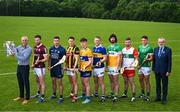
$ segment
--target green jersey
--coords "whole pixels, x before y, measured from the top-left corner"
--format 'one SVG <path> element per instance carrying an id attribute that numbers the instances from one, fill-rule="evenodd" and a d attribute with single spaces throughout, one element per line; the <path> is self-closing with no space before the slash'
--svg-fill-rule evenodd
<path id="1" fill-rule="evenodd" d="M 139 65 L 142 65 L 142 67 L 150 67 L 151 66 L 151 62 L 149 61 L 147 61 L 143 64 L 142 64 L 148 54 L 152 54 L 153 52 L 153 48 L 148 44 L 145 46 L 141 45 L 138 47 L 139 57 Z"/>
<path id="2" fill-rule="evenodd" d="M 108 58 L 108 67 L 115 67 L 118 65 L 118 61 L 117 58 L 118 60 L 118 55 L 121 53 L 122 49 L 119 44 L 116 43 L 113 45 L 108 46 L 107 50 Z"/>

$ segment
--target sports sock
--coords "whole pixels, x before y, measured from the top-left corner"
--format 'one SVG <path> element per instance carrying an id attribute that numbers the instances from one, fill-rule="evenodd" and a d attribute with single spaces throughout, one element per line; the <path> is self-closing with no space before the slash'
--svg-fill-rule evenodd
<path id="1" fill-rule="evenodd" d="M 147 96 L 149 97 L 150 96 L 150 92 L 147 92 Z"/>
<path id="2" fill-rule="evenodd" d="M 132 93 L 132 96 L 135 97 L 136 93 Z"/>
<path id="3" fill-rule="evenodd" d="M 90 96 L 85 96 L 87 97 L 85 98 L 90 100 Z"/>
<path id="4" fill-rule="evenodd" d="M 124 90 L 124 94 L 127 95 L 127 90 Z"/>
<path id="5" fill-rule="evenodd" d="M 54 92 L 53 95 L 56 96 L 56 92 Z"/>
<path id="6" fill-rule="evenodd" d="M 85 96 L 85 93 L 82 93 L 82 96 Z"/>
<path id="7" fill-rule="evenodd" d="M 141 93 L 144 94 L 145 94 L 144 90 L 142 88 Z"/>
<path id="8" fill-rule="evenodd" d="M 60 95 L 60 98 L 63 98 L 63 95 Z"/>
<path id="9" fill-rule="evenodd" d="M 43 94 L 40 96 L 43 98 L 46 96 Z"/>

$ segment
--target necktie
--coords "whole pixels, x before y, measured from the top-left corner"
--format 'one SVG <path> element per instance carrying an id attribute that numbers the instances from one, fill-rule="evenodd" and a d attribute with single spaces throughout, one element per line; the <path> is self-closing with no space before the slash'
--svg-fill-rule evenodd
<path id="1" fill-rule="evenodd" d="M 161 55 L 162 47 L 159 48 L 158 56 L 160 57 Z"/>
<path id="2" fill-rule="evenodd" d="M 163 47 L 160 47 L 159 49 L 158 56 L 160 57 L 161 56 L 163 51 Z"/>

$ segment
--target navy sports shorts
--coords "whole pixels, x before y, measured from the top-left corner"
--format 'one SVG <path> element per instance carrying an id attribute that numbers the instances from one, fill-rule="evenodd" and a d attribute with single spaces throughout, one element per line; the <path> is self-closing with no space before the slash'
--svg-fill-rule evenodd
<path id="1" fill-rule="evenodd" d="M 52 68 L 50 73 L 51 75 L 51 77 L 60 78 L 58 79 L 63 78 L 63 70 L 59 68 Z"/>
<path id="2" fill-rule="evenodd" d="M 91 77 L 92 73 L 92 71 L 84 71 L 86 72 L 80 71 L 81 78 L 82 76 L 84 78 Z"/>

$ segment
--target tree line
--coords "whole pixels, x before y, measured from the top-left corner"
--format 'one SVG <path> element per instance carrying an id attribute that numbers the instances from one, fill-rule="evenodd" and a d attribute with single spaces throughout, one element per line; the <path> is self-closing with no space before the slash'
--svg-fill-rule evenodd
<path id="1" fill-rule="evenodd" d="M 175 22 L 180 23 L 180 0 L 0 0 L 0 15 L 3 16 L 5 15 L 10 16 L 19 16 L 17 15 L 26 16 L 36 16 L 57 17 L 79 17 L 92 18 L 111 19 L 132 20 L 150 21 L 171 22 Z"/>

